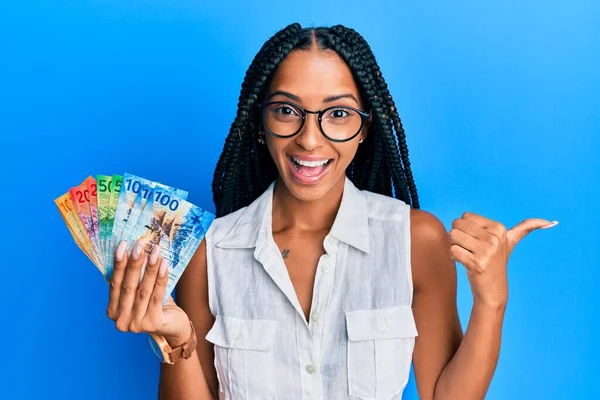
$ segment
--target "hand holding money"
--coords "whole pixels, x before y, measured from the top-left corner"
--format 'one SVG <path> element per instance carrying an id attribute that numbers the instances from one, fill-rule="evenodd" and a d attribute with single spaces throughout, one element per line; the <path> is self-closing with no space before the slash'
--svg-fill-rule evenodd
<path id="1" fill-rule="evenodd" d="M 155 333 L 164 336 L 172 347 L 178 346 L 186 340 L 190 330 L 189 319 L 185 312 L 175 304 L 170 296 L 163 307 L 163 301 L 168 281 L 168 260 L 161 256 L 159 246 L 155 246 L 148 256 L 143 250 L 143 242 L 139 241 L 135 244 L 129 258 L 127 252 L 127 242 L 122 241 L 116 249 L 114 268 L 109 287 L 109 302 L 107 310 L 108 317 L 114 321 L 118 330 L 125 332 L 142 333 Z"/>
<path id="2" fill-rule="evenodd" d="M 156 333 L 176 341 L 190 330 L 187 316 L 175 303 L 170 295 L 214 218 L 212 214 L 188 202 L 186 191 L 170 187 L 130 174 L 122 175 L 97 175 L 95 179 L 90 176 L 77 186 L 55 200 L 61 214 L 75 242 L 110 283 L 109 294 L 108 316 L 116 322 L 117 329 L 124 331 Z"/>

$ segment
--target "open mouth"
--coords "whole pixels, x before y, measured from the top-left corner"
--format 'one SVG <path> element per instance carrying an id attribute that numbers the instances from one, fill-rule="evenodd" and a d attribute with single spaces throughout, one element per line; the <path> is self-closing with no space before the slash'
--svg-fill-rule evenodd
<path id="1" fill-rule="evenodd" d="M 310 160 L 310 161 L 297 158 L 293 156 L 289 156 L 288 158 L 292 167 L 292 171 L 297 178 L 304 183 L 314 183 L 322 177 L 329 168 L 333 161 L 333 159 Z"/>

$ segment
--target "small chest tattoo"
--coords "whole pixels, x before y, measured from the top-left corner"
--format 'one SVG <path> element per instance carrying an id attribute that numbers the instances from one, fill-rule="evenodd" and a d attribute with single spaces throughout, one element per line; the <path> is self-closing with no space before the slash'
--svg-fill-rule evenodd
<path id="1" fill-rule="evenodd" d="M 282 254 L 283 259 L 286 259 L 289 253 L 289 249 L 284 249 L 281 254 Z"/>

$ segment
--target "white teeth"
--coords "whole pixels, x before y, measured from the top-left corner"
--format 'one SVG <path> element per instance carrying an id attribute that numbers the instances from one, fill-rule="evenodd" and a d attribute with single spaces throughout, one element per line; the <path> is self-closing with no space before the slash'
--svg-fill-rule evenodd
<path id="1" fill-rule="evenodd" d="M 296 159 L 295 157 L 291 157 L 293 161 L 300 165 L 307 167 L 315 167 L 322 166 L 328 162 L 329 160 L 327 159 L 319 161 L 307 161 Z"/>

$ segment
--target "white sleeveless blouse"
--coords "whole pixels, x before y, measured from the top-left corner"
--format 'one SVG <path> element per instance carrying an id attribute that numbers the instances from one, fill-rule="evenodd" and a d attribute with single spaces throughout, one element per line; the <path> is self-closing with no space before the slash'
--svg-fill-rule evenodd
<path id="1" fill-rule="evenodd" d="M 209 294 L 209 305 L 216 322 L 205 338 L 214 345 L 220 399 L 278 400 L 357 399 L 399 400 L 408 380 L 417 331 L 412 310 L 413 287 L 410 258 L 410 206 L 399 200 L 357 189 L 346 177 L 341 204 L 331 230 L 324 240 L 325 253 L 319 260 L 315 278 L 310 320 L 307 322 L 294 290 L 281 254 L 272 236 L 272 212 L 273 184 L 249 206 L 214 221 L 206 235 Z"/>

